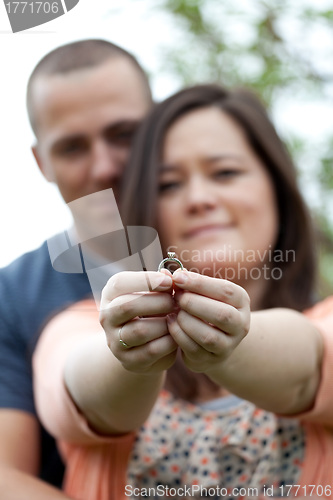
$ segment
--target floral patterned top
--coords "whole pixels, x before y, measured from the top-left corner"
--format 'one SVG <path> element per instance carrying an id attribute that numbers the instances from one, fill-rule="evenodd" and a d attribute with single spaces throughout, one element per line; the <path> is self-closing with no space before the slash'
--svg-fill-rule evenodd
<path id="1" fill-rule="evenodd" d="M 231 395 L 213 402 L 218 409 L 212 409 L 212 404 L 197 406 L 175 398 L 166 391 L 162 392 L 150 417 L 137 436 L 129 463 L 128 476 L 128 483 L 142 490 L 150 488 L 157 491 L 157 486 L 167 485 L 176 490 L 181 485 L 193 486 L 198 485 L 207 489 L 219 486 L 232 500 L 235 490 L 255 488 L 258 495 L 263 493 L 264 489 L 274 487 L 274 496 L 279 496 L 279 487 L 288 484 L 297 484 L 301 471 L 304 456 L 305 438 L 303 427 L 294 419 L 278 418 L 271 413 L 258 409 L 252 404 Z M 199 490 L 197 498 L 203 497 Z"/>

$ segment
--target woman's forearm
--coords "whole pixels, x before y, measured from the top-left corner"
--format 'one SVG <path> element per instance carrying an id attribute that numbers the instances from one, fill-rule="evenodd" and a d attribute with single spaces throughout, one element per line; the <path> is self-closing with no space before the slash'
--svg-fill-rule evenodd
<path id="1" fill-rule="evenodd" d="M 263 409 L 283 414 L 295 414 L 310 409 L 314 402 L 320 378 L 323 347 L 321 337 L 317 329 L 300 313 L 285 309 L 274 309 L 252 313 L 250 331 L 228 359 L 212 369 L 207 374 L 216 382 L 222 385 L 235 394 L 254 403 Z"/>
<path id="2" fill-rule="evenodd" d="M 92 427 L 99 432 L 108 434 L 129 432 L 140 427 L 147 418 L 155 402 L 164 381 L 164 372 L 149 374 L 133 373 L 126 370 L 110 351 L 103 337 L 96 335 L 86 340 L 68 355 L 65 368 L 65 382 L 71 396 Z"/>

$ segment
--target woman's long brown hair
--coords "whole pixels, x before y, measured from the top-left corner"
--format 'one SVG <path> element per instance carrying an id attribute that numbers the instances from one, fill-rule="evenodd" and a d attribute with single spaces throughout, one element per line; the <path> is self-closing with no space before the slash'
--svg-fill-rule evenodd
<path id="1" fill-rule="evenodd" d="M 158 169 L 161 163 L 161 154 L 166 131 L 179 118 L 189 112 L 201 108 L 215 106 L 231 117 L 242 127 L 253 150 L 267 168 L 275 189 L 279 215 L 279 233 L 275 249 L 281 251 L 281 255 L 285 255 L 292 250 L 296 258 L 279 263 L 282 273 L 281 280 L 269 280 L 260 308 L 286 307 L 301 311 L 313 304 L 316 273 L 316 260 L 314 234 L 311 219 L 298 187 L 295 167 L 266 112 L 259 99 L 247 90 L 229 90 L 214 84 L 190 87 L 177 93 L 156 106 L 142 124 L 132 148 L 130 160 L 125 170 L 122 182 L 121 211 L 124 225 L 151 226 L 157 229 L 156 210 L 158 191 Z M 189 400 L 195 397 L 197 376 L 176 364 L 169 372 L 169 385 L 175 394 Z"/>

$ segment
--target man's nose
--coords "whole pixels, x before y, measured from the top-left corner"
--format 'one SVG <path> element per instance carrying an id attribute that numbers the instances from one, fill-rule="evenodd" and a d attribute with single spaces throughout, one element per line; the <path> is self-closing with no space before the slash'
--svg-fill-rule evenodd
<path id="1" fill-rule="evenodd" d="M 109 144 L 101 139 L 95 142 L 92 147 L 92 152 L 91 175 L 96 181 L 103 181 L 108 180 L 118 179 L 121 174 L 123 167 L 124 160 L 117 149 L 117 148 Z"/>

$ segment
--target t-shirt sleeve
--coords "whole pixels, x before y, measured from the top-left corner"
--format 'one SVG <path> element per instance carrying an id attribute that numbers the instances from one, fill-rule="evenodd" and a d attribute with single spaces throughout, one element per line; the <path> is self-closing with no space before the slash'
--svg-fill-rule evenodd
<path id="1" fill-rule="evenodd" d="M 83 301 L 69 308 L 52 319 L 45 328 L 41 335 L 33 356 L 33 374 L 35 402 L 39 418 L 49 433 L 59 440 L 79 445 L 88 445 L 111 442 L 121 438 L 121 436 L 104 436 L 92 431 L 86 419 L 76 406 L 66 388 L 63 376 L 65 364 L 68 355 L 75 346 L 77 342 L 97 334 L 105 335 L 98 321 L 98 313 L 94 302 L 88 301 Z"/>
<path id="2" fill-rule="evenodd" d="M 316 325 L 323 339 L 324 345 L 324 349 L 322 366 L 321 379 L 314 405 L 310 411 L 297 415 L 300 420 L 305 421 L 312 422 L 333 427 L 333 297 L 329 297 L 305 313 L 312 323 Z"/>
<path id="3" fill-rule="evenodd" d="M 32 386 L 31 360 L 31 356 L 26 343 L 18 334 L 19 328 L 18 322 L 21 320 L 11 310 L 11 304 L 6 300 L 6 296 L 1 293 L 0 308 L 0 408 L 13 409 L 22 410 L 35 415 L 35 409 L 33 401 Z"/>

